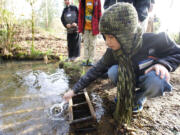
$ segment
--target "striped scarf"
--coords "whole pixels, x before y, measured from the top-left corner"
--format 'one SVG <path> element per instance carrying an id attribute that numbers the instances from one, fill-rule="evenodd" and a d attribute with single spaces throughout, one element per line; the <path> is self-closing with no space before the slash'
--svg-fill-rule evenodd
<path id="1" fill-rule="evenodd" d="M 100 32 L 103 34 L 113 35 L 116 38 L 120 45 L 120 49 L 113 52 L 114 57 L 117 59 L 118 63 L 118 72 L 117 93 L 117 100 L 116 109 L 114 113 L 114 117 L 117 122 L 121 124 L 128 123 L 130 122 L 132 114 L 133 101 L 134 91 L 136 82 L 134 71 L 132 65 L 132 60 L 131 60 L 134 54 L 141 48 L 142 42 L 142 30 L 138 23 L 138 18 L 137 13 L 135 9 L 131 4 L 127 3 L 123 3 L 119 3 L 114 5 L 105 11 L 100 21 Z"/>

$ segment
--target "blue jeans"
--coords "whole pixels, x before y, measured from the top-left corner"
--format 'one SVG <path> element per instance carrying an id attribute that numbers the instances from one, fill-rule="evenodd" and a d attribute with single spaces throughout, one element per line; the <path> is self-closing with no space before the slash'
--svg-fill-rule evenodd
<path id="1" fill-rule="evenodd" d="M 146 98 L 151 98 L 159 96 L 161 96 L 165 93 L 163 92 L 168 92 L 172 90 L 172 88 L 171 84 L 166 81 L 165 79 L 161 79 L 159 74 L 159 76 L 156 75 L 155 71 L 152 71 L 148 73 L 139 77 L 137 81 L 138 82 L 137 86 L 139 89 L 139 90 L 135 92 L 135 102 L 134 100 L 135 105 L 140 104 L 142 104 L 142 101 Z M 108 76 L 112 82 L 116 85 L 117 84 L 118 74 L 118 65 L 113 65 L 108 71 Z"/>

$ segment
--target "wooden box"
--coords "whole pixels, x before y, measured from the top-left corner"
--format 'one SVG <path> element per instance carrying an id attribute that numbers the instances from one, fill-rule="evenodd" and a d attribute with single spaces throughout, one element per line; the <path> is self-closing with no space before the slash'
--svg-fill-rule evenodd
<path id="1" fill-rule="evenodd" d="M 82 133 L 92 131 L 96 129 L 96 123 L 97 123 L 96 119 L 96 115 L 93 107 L 87 92 L 88 91 L 84 90 L 83 91 L 79 93 L 74 96 L 73 97 L 69 102 L 69 119 L 70 123 L 71 131 L 74 132 Z"/>

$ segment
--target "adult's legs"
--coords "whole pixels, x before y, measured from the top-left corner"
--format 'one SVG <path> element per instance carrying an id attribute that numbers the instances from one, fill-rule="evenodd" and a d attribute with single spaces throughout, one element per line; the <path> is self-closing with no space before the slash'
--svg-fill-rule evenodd
<path id="1" fill-rule="evenodd" d="M 89 42 L 90 40 L 89 45 L 89 61 L 90 59 L 93 63 L 94 60 L 94 58 L 96 47 L 96 41 L 97 37 L 95 34 L 94 36 L 91 30 L 89 37 Z"/>
<path id="2" fill-rule="evenodd" d="M 95 37 L 92 33 L 92 31 L 85 30 L 84 35 L 83 39 L 84 37 L 84 59 L 85 61 L 90 60 L 92 60 L 93 61 L 95 49 L 96 43 L 96 35 Z"/>
<path id="3" fill-rule="evenodd" d="M 89 36 L 90 32 L 86 30 L 85 30 L 83 35 L 84 43 L 84 61 L 87 61 L 89 58 Z"/>
<path id="4" fill-rule="evenodd" d="M 145 33 L 147 29 L 149 17 L 147 17 L 144 21 L 140 23 L 140 24 L 142 28 L 143 33 Z"/>
<path id="5" fill-rule="evenodd" d="M 73 33 L 71 36 L 71 40 L 72 52 L 72 56 L 75 58 L 79 56 L 80 54 L 80 48 L 81 38 L 79 34 L 80 33 L 75 32 L 77 33 Z"/>
<path id="6" fill-rule="evenodd" d="M 67 38 L 68 48 L 68 57 L 71 58 L 73 57 L 73 34 L 67 34 Z"/>

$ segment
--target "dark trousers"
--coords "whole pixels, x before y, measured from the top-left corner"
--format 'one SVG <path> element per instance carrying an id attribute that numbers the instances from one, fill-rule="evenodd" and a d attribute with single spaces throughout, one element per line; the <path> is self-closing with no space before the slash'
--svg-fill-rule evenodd
<path id="1" fill-rule="evenodd" d="M 80 37 L 79 33 L 75 32 L 77 33 L 68 33 L 67 35 L 68 49 L 68 56 L 69 58 L 76 57 L 80 56 L 80 50 L 81 36 Z"/>

